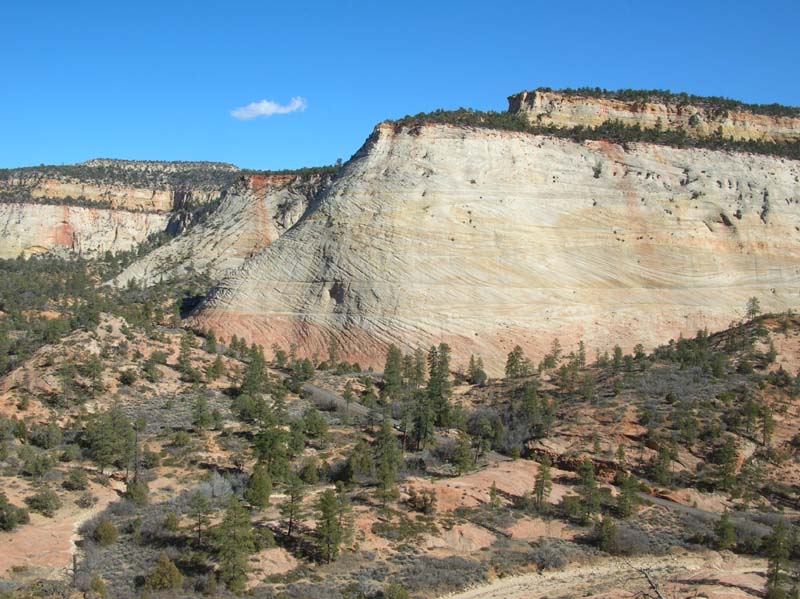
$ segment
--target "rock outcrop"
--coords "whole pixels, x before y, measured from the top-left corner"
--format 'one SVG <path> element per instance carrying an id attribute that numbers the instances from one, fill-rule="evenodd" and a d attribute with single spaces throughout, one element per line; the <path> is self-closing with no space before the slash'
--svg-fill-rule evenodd
<path id="1" fill-rule="evenodd" d="M 105 160 L 92 160 L 77 165 L 32 167 L 9 170 L 0 172 L 0 197 L 9 200 L 90 205 L 106 208 L 139 211 L 166 212 L 213 202 L 236 180 L 241 170 L 234 166 L 220 163 L 181 163 Z"/>
<path id="2" fill-rule="evenodd" d="M 525 116 L 533 124 L 561 127 L 596 127 L 608 121 L 619 121 L 628 126 L 638 125 L 645 129 L 660 127 L 665 130 L 682 129 L 690 136 L 709 137 L 720 133 L 725 138 L 779 142 L 800 141 L 800 115 L 796 109 L 793 116 L 775 116 L 757 113 L 744 107 L 727 109 L 710 103 L 706 105 L 687 103 L 691 100 L 682 101 L 671 95 L 662 100 L 656 96 L 643 100 L 624 100 L 613 98 L 613 92 L 606 97 L 589 97 L 583 94 L 536 90 L 522 93 L 509 97 L 509 112 Z"/>
<path id="3" fill-rule="evenodd" d="M 191 320 L 197 328 L 212 328 L 225 339 L 234 334 L 265 346 L 296 344 L 304 354 L 324 356 L 331 337 L 337 340 L 341 354 L 364 364 L 382 365 L 387 344 L 396 343 L 406 350 L 444 341 L 453 346 L 455 363 L 464 363 L 471 353 L 481 354 L 492 372 L 499 373 L 507 353 L 518 343 L 537 361 L 557 337 L 568 349 L 583 339 L 591 352 L 618 344 L 627 349 L 640 342 L 650 346 L 704 327 L 718 328 L 741 316 L 748 297 L 757 296 L 766 310 L 797 306 L 800 269 L 800 163 L 783 158 L 643 144 L 616 145 L 606 142 L 577 142 L 523 133 L 442 125 L 400 126 L 382 123 L 336 181 L 298 223 L 221 283 Z"/>
<path id="4" fill-rule="evenodd" d="M 0 203 L 0 258 L 15 258 L 21 255 L 27 256 L 45 253 L 66 257 L 79 256 L 85 258 L 95 258 L 108 251 L 117 252 L 131 249 L 144 241 L 152 234 L 164 231 L 169 219 L 169 214 L 136 212 L 82 207 L 49 205 Z"/>
<path id="5" fill-rule="evenodd" d="M 133 263 L 115 279 L 114 284 L 125 285 L 132 279 L 145 286 L 192 272 L 203 272 L 216 282 L 237 268 L 247 259 L 266 247 L 293 226 L 304 214 L 321 188 L 330 183 L 330 175 L 255 175 L 247 178 L 245 183 L 230 192 L 208 219 Z"/>
<path id="6" fill-rule="evenodd" d="M 94 257 L 99 252 L 129 250 L 155 232 L 166 231 L 173 235 L 180 233 L 193 220 L 195 212 L 219 200 L 242 177 L 240 169 L 231 165 L 216 163 L 181 163 L 93 160 L 75 165 L 31 167 L 0 171 L 0 224 L 4 233 L 0 240 L 0 256 L 13 258 L 17 255 L 50 252 L 63 257 Z"/>

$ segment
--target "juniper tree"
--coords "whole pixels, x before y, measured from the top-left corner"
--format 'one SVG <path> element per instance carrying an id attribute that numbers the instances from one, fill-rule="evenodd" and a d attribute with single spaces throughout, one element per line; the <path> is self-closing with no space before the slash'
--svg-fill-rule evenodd
<path id="1" fill-rule="evenodd" d="M 262 463 L 257 463 L 249 480 L 245 490 L 244 497 L 252 506 L 263 509 L 269 505 L 272 488 L 272 481 L 265 467 Z"/>

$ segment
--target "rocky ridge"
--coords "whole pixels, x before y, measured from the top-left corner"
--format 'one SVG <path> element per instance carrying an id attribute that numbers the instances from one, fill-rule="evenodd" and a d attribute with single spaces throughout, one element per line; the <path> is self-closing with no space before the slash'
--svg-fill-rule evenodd
<path id="1" fill-rule="evenodd" d="M 296 346 L 304 354 L 323 356 L 332 337 L 337 340 L 341 353 L 364 364 L 379 365 L 390 342 L 408 349 L 444 341 L 453 346 L 456 363 L 465 362 L 471 352 L 481 354 L 492 372 L 498 373 L 509 350 L 517 343 L 538 360 L 556 337 L 569 348 L 583 339 L 591 350 L 643 343 L 649 347 L 677 335 L 723 326 L 742 313 L 747 298 L 757 295 L 766 309 L 782 310 L 795 305 L 800 272 L 800 163 L 783 158 L 636 143 L 623 146 L 601 141 L 578 142 L 526 133 L 441 125 L 399 127 L 387 122 L 379 127 L 302 221 L 224 280 L 193 319 L 193 326 L 213 329 L 224 338 L 234 334 L 264 345 Z"/>
<path id="2" fill-rule="evenodd" d="M 115 279 L 114 284 L 124 285 L 133 279 L 145 286 L 192 272 L 203 272 L 215 281 L 239 267 L 247 259 L 266 247 L 293 226 L 308 209 L 319 190 L 329 183 L 331 175 L 253 175 L 225 198 L 207 220 L 134 262 Z"/>
<path id="3" fill-rule="evenodd" d="M 618 121 L 629 126 L 639 126 L 644 129 L 683 130 L 691 137 L 711 137 L 716 135 L 737 140 L 755 140 L 771 142 L 797 142 L 800 138 L 800 111 L 780 110 L 773 106 L 750 106 L 722 99 L 717 102 L 702 102 L 678 95 L 641 93 L 641 97 L 636 99 L 622 99 L 614 92 L 598 92 L 595 98 L 579 92 L 573 93 L 545 90 L 518 93 L 508 98 L 510 113 L 522 115 L 533 125 L 564 127 L 597 127 L 608 121 Z M 781 115 L 765 114 L 771 108 Z"/>

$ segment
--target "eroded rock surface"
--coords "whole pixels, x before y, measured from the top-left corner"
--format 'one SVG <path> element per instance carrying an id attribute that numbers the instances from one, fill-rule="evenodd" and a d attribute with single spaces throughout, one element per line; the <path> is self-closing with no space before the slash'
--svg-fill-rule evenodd
<path id="1" fill-rule="evenodd" d="M 218 287 L 194 319 L 196 327 L 211 327 L 226 339 L 234 334 L 265 346 L 297 344 L 303 354 L 324 356 L 331 337 L 336 337 L 341 353 L 364 364 L 381 365 L 387 344 L 396 343 L 407 349 L 445 341 L 453 347 L 455 363 L 464 363 L 472 352 L 481 354 L 492 372 L 499 372 L 509 350 L 517 343 L 538 360 L 557 336 L 568 349 L 583 338 L 590 351 L 639 343 L 650 346 L 704 327 L 720 328 L 741 315 L 748 297 L 757 296 L 768 311 L 796 305 L 800 272 L 800 163 L 782 158 L 642 144 L 581 143 L 521 133 L 440 125 L 399 128 L 387 123 L 381 125 L 311 212 L 283 236 L 248 261 Z"/>
<path id="2" fill-rule="evenodd" d="M 754 113 L 743 108 L 728 110 L 676 101 L 627 101 L 606 97 L 588 97 L 578 94 L 566 94 L 561 92 L 536 90 L 522 93 L 509 97 L 509 111 L 523 115 L 533 124 L 563 127 L 585 126 L 595 127 L 609 121 L 619 121 L 628 126 L 638 125 L 645 129 L 661 128 L 665 130 L 683 129 L 690 137 L 708 137 L 720 134 L 725 138 L 733 138 L 737 140 L 759 140 L 771 142 L 797 141 L 800 137 L 800 116 L 775 116 Z"/>
<path id="3" fill-rule="evenodd" d="M 15 258 L 21 255 L 27 256 L 46 253 L 62 256 L 78 256 L 86 258 L 95 258 L 108 251 L 118 252 L 128 250 L 143 242 L 152 234 L 160 232 L 166 228 L 169 218 L 169 214 L 138 212 L 45 204 L 0 204 L 0 258 Z"/>
<path id="4" fill-rule="evenodd" d="M 134 279 L 146 286 L 194 271 L 207 273 L 212 280 L 218 280 L 240 266 L 247 259 L 266 247 L 289 229 L 303 216 L 318 191 L 330 181 L 328 176 L 316 176 L 301 177 L 292 175 L 258 176 L 249 177 L 246 183 L 228 195 L 206 221 L 201 223 L 135 262 L 118 276 L 115 283 L 123 285 Z"/>

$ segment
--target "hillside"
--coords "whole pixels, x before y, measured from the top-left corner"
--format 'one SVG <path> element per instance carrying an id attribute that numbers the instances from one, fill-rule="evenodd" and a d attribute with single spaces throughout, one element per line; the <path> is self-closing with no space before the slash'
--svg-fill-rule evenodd
<path id="1" fill-rule="evenodd" d="M 581 142 L 521 132 L 440 124 L 397 125 L 382 123 L 311 212 L 298 225 L 220 284 L 192 321 L 193 326 L 212 329 L 225 339 L 235 334 L 268 347 L 296 345 L 305 356 L 323 355 L 332 336 L 347 357 L 373 366 L 391 342 L 408 349 L 445 341 L 462 362 L 472 353 L 481 354 L 492 372 L 497 372 L 510 348 L 517 344 L 539 358 L 557 336 L 567 348 L 583 340 L 592 351 L 620 344 L 628 350 L 640 342 L 651 348 L 666 339 L 726 325 L 751 296 L 758 296 L 771 311 L 790 308 L 798 279 L 798 182 L 800 163 L 783 158 L 640 143 Z"/>
<path id="2" fill-rule="evenodd" d="M 228 194 L 206 220 L 134 262 L 114 280 L 115 284 L 126 285 L 131 279 L 148 286 L 160 280 L 167 280 L 194 272 L 202 272 L 216 282 L 239 267 L 246 260 L 265 248 L 293 226 L 305 213 L 320 190 L 330 183 L 331 174 L 310 174 L 306 175 L 256 175 L 248 177 L 243 185 L 239 185 Z"/>
<path id="3" fill-rule="evenodd" d="M 800 594 L 800 316 L 800 140 L 793 137 L 799 109 L 657 91 L 541 90 L 512 97 L 509 112 L 437 111 L 379 124 L 360 150 L 344 165 L 279 172 L 246 172 L 228 164 L 95 160 L 81 164 L 0 171 L 0 598 L 115 599 L 233 597 L 264 599 L 521 599 L 530 597 L 784 599 Z"/>

